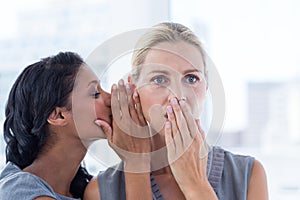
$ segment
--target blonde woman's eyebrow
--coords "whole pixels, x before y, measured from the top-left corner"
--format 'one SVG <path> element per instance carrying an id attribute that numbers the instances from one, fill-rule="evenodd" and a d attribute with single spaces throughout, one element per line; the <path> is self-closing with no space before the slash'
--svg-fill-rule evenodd
<path id="1" fill-rule="evenodd" d="M 191 73 L 196 72 L 204 73 L 200 70 L 195 68 L 196 69 L 189 69 L 184 71 L 183 74 Z"/>
<path id="2" fill-rule="evenodd" d="M 165 70 L 155 70 L 151 71 L 147 73 L 148 75 L 151 74 L 161 73 L 166 75 L 170 75 L 169 71 Z"/>
<path id="3" fill-rule="evenodd" d="M 153 70 L 149 72 L 146 74 L 148 75 L 161 73 L 160 74 L 170 75 L 171 73 L 167 70 Z M 186 74 L 195 72 L 202 73 L 204 73 L 200 70 L 195 68 L 194 69 L 190 69 L 184 70 L 182 74 Z"/>

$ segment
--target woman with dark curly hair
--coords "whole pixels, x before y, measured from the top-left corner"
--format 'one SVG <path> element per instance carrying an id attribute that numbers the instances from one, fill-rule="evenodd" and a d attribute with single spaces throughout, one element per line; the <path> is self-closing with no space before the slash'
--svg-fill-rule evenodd
<path id="1" fill-rule="evenodd" d="M 7 144 L 6 149 L 6 155 L 7 163 L 0 175 L 0 199 L 12 200 L 21 199 L 59 199 L 63 200 L 72 199 L 83 199 L 86 186 L 92 177 L 81 164 L 89 146 L 96 140 L 112 135 L 112 119 L 111 106 L 118 104 L 118 100 L 113 98 L 113 104 L 111 104 L 111 95 L 101 88 L 98 78 L 78 54 L 70 52 L 66 52 L 45 58 L 27 67 L 19 76 L 12 87 L 8 99 L 5 112 L 4 137 Z M 125 173 L 125 180 L 129 183 L 126 188 L 127 199 L 138 199 L 144 195 L 144 191 L 138 189 L 145 180 L 149 180 L 149 174 L 131 174 Z M 134 148 L 131 141 L 123 140 L 122 144 L 130 150 L 134 151 L 139 149 Z M 117 139 L 124 136 L 123 132 L 115 125 L 114 136 Z M 126 162 L 126 157 L 122 157 Z M 120 109 L 124 109 L 121 105 Z"/>
<path id="2" fill-rule="evenodd" d="M 98 78 L 82 59 L 79 55 L 71 52 L 66 52 L 45 58 L 27 67 L 19 76 L 12 87 L 8 99 L 5 112 L 4 137 L 7 144 L 6 149 L 6 155 L 7 163 L 0 175 L 0 199 L 12 200 L 23 199 L 82 199 L 86 186 L 92 177 L 81 164 L 89 145 L 97 139 L 104 138 L 112 132 L 111 95 L 101 89 Z M 148 180 L 149 176 L 141 176 L 130 175 L 134 180 L 141 181 L 144 177 Z M 131 190 L 127 187 L 126 191 Z"/>
<path id="3" fill-rule="evenodd" d="M 5 111 L 6 118 L 4 124 L 4 136 L 7 143 L 6 150 L 7 165 L 1 174 L 0 186 L 1 190 L 0 195 L 0 199 L 39 199 L 40 197 L 53 199 L 70 199 L 66 197 L 81 198 L 84 190 L 91 177 L 87 172 L 80 164 L 86 153 L 86 149 L 75 131 L 75 127 L 72 121 L 72 106 L 71 97 L 78 71 L 84 73 L 84 61 L 77 55 L 71 52 L 67 52 L 43 59 L 40 61 L 28 66 L 19 76 L 15 82 L 10 92 Z M 99 96 L 100 89 L 94 84 L 84 93 L 91 95 L 83 99 L 84 103 L 99 101 L 103 115 L 103 119 L 110 123 L 110 105 L 105 103 L 106 98 L 110 97 L 105 93 Z M 79 80 L 77 84 L 79 86 L 83 83 Z"/>

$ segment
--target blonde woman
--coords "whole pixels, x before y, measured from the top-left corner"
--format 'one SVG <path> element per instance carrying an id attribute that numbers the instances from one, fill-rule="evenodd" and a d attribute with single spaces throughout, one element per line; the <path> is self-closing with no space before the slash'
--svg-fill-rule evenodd
<path id="1" fill-rule="evenodd" d="M 208 87 L 207 80 L 207 68 L 205 53 L 198 38 L 185 26 L 175 23 L 160 23 L 152 28 L 139 39 L 132 59 L 133 73 L 128 79 L 138 93 L 143 114 L 150 127 L 152 138 L 151 170 L 150 175 L 151 188 L 145 185 L 144 190 L 148 194 L 151 190 L 153 199 L 227 199 L 234 200 L 249 199 L 268 199 L 267 185 L 265 172 L 261 164 L 251 156 L 236 155 L 219 147 L 208 146 L 205 141 L 205 135 L 201 127 L 199 117 L 202 113 L 202 109 Z M 88 187 L 89 190 L 100 192 L 102 200 L 107 198 L 108 194 L 118 194 L 121 199 L 125 197 L 125 193 L 122 193 L 122 188 L 126 186 L 122 177 L 123 171 L 109 169 L 98 174 L 98 179 L 93 181 L 93 187 Z M 105 185 L 102 177 L 111 178 L 111 184 Z M 154 153 L 160 151 L 159 157 Z M 117 199 L 112 195 L 110 199 Z"/>

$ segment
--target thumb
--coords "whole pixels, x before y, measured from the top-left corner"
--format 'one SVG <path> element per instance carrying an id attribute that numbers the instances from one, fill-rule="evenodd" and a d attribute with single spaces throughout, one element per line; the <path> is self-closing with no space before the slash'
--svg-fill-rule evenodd
<path id="1" fill-rule="evenodd" d="M 101 127 L 101 128 L 103 131 L 106 137 L 109 141 L 112 140 L 112 129 L 110 125 L 106 122 L 102 120 L 95 120 L 95 122 L 94 123 L 100 127 Z"/>
<path id="2" fill-rule="evenodd" d="M 201 135 L 202 139 L 205 139 L 205 134 L 202 128 L 200 123 L 200 119 L 196 119 L 195 121 L 198 129 Z"/>
<path id="3" fill-rule="evenodd" d="M 201 135 L 201 138 L 199 138 L 204 145 L 201 145 L 200 152 L 200 158 L 206 158 L 208 154 L 209 148 L 208 149 L 208 144 L 206 142 L 205 133 L 201 127 L 200 120 L 198 119 L 196 119 L 196 123 L 199 131 Z"/>

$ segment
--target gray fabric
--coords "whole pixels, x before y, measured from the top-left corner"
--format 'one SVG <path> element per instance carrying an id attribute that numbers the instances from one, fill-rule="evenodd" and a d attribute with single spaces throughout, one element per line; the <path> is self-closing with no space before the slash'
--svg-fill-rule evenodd
<path id="1" fill-rule="evenodd" d="M 111 168 L 109 168 L 105 171 L 98 174 L 98 180 L 99 188 L 101 188 L 100 192 L 101 200 L 124 200 L 126 199 L 125 186 L 125 179 L 124 174 L 122 170 L 123 163 L 120 163 L 120 164 Z"/>
<path id="2" fill-rule="evenodd" d="M 32 174 L 20 170 L 17 166 L 10 162 L 8 162 L 3 170 L 0 175 L 0 200 L 31 200 L 41 196 L 51 197 L 58 200 L 75 200 L 72 198 L 66 197 L 55 193 L 49 185 L 44 181 L 38 177 Z"/>
<path id="3" fill-rule="evenodd" d="M 152 174 L 151 173 L 150 182 L 151 180 L 152 194 L 153 200 L 164 200 L 163 196 L 162 195 L 156 182 L 155 181 L 155 180 Z"/>
<path id="4" fill-rule="evenodd" d="M 236 155 L 229 152 L 225 151 L 224 167 L 221 179 L 219 185 L 216 190 L 215 190 L 219 199 L 226 200 L 246 200 L 247 194 L 247 190 L 252 171 L 253 166 L 255 158 L 248 156 Z"/>
<path id="5" fill-rule="evenodd" d="M 254 158 L 249 156 L 236 155 L 223 149 L 219 147 L 213 146 L 215 147 L 210 147 L 210 151 L 208 156 L 207 167 L 207 173 L 208 179 L 219 199 L 224 200 L 241 200 L 246 199 L 247 189 L 251 174 L 254 161 Z M 99 172 L 98 178 L 99 188 L 101 196 L 101 200 L 122 200 L 126 198 L 125 187 L 125 181 L 124 174 L 121 167 L 122 163 L 117 166 L 118 170 L 114 167 L 110 168 L 103 172 Z M 158 186 L 154 178 L 151 173 L 150 181 L 151 181 L 153 200 L 163 200 L 163 196 L 162 196 Z"/>
<path id="6" fill-rule="evenodd" d="M 211 185 L 216 192 L 217 189 L 222 176 L 224 164 L 224 151 L 222 148 L 216 147 L 209 147 L 209 151 L 207 163 L 207 174 L 208 180 Z"/>
<path id="7" fill-rule="evenodd" d="M 125 183 L 125 178 L 123 170 L 123 163 L 121 163 L 117 165 L 107 169 L 106 171 L 99 172 L 97 179 L 98 179 L 98 183 L 99 187 L 101 200 L 126 200 Z M 163 198 L 159 190 L 158 186 L 155 182 L 154 178 L 151 173 L 150 178 L 152 189 L 152 195 L 154 200 L 163 200 Z"/>

